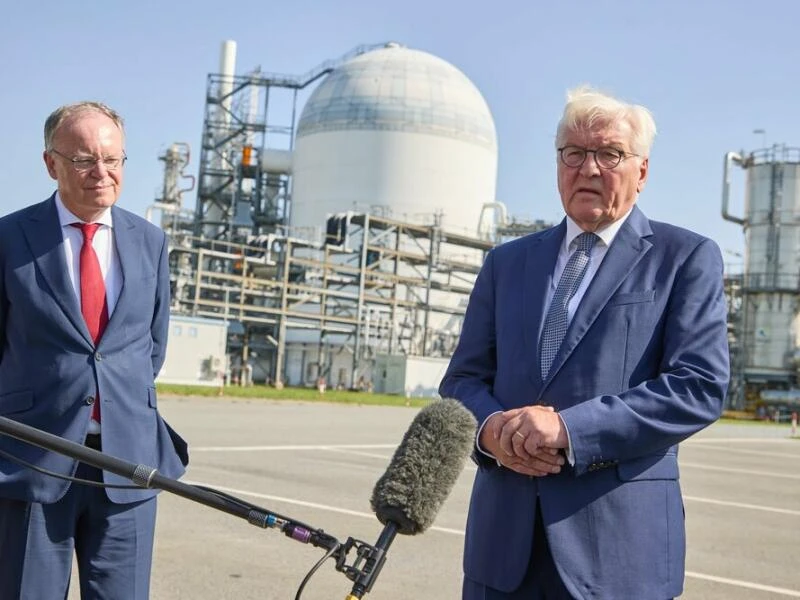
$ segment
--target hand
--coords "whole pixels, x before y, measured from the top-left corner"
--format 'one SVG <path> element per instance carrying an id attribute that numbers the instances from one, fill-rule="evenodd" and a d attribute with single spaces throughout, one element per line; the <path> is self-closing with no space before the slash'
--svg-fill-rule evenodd
<path id="1" fill-rule="evenodd" d="M 529 458 L 523 459 L 515 455 L 512 457 L 504 456 L 498 460 L 503 466 L 521 474 L 536 477 L 541 477 L 552 474 L 556 474 L 560 472 L 565 460 L 557 448 L 542 448 Z"/>
<path id="2" fill-rule="evenodd" d="M 524 475 L 535 476 L 541 476 L 558 473 L 564 463 L 564 459 L 557 448 L 542 448 L 525 457 L 518 456 L 513 452 L 507 452 L 501 448 L 499 440 L 504 426 L 510 417 L 508 412 L 493 415 L 481 432 L 481 436 L 479 440 L 480 447 L 487 452 L 491 453 L 503 466 Z"/>
<path id="3" fill-rule="evenodd" d="M 508 455 L 512 454 L 524 459 L 535 456 L 541 449 L 546 448 L 558 449 L 567 447 L 568 441 L 565 428 L 561 419 L 551 406 L 527 406 L 502 413 L 505 418 L 499 437 L 499 443 L 502 450 Z"/>

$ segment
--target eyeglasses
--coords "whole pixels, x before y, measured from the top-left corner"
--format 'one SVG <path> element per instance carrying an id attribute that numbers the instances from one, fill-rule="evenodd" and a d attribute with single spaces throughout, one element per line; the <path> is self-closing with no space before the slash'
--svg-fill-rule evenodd
<path id="1" fill-rule="evenodd" d="M 595 163 L 599 168 L 608 170 L 617 167 L 623 159 L 640 155 L 623 151 L 613 147 L 602 147 L 595 150 L 591 150 L 582 147 L 569 145 L 557 149 L 563 163 L 567 166 L 573 168 L 578 168 L 583 165 L 589 153 L 594 155 Z"/>
<path id="2" fill-rule="evenodd" d="M 72 163 L 73 168 L 79 172 L 87 172 L 93 170 L 101 162 L 106 170 L 113 171 L 122 167 L 127 158 L 124 152 L 121 157 L 106 157 L 100 158 L 78 157 L 70 157 L 52 148 L 48 152 L 55 154 Z"/>

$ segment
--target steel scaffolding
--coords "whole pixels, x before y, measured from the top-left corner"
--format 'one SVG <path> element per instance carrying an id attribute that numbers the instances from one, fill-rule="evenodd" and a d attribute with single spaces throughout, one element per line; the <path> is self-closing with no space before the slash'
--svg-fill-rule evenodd
<path id="1" fill-rule="evenodd" d="M 241 336 L 238 346 L 244 364 L 255 347 L 267 361 L 271 379 L 277 383 L 285 380 L 286 349 L 294 331 L 317 332 L 321 355 L 323 346 L 347 347 L 352 353 L 351 383 L 379 353 L 447 357 L 455 347 L 467 298 L 486 253 L 495 245 L 491 241 L 449 233 L 434 225 L 411 224 L 362 213 L 345 213 L 329 220 L 329 231 L 336 230 L 323 244 L 316 245 L 280 232 L 251 237 L 248 245 L 173 233 L 170 253 L 174 312 L 220 319 L 236 324 Z"/>

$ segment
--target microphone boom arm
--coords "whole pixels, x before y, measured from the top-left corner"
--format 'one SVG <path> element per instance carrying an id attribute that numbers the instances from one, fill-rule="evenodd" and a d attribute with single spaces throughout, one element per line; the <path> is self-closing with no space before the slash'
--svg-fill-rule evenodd
<path id="1" fill-rule="evenodd" d="M 126 461 L 5 417 L 0 417 L 0 435 L 5 435 L 35 446 L 64 455 L 92 466 L 128 479 L 139 487 L 162 490 L 246 520 L 250 524 L 264 529 L 279 528 L 287 537 L 329 551 L 336 562 L 336 570 L 344 573 L 354 583 L 353 590 L 345 600 L 357 600 L 370 591 L 386 559 L 386 550 L 397 532 L 396 527 L 387 524 L 375 546 L 350 537 L 343 544 L 321 529 L 313 529 L 293 520 L 283 517 L 239 499 L 208 488 L 187 484 L 159 474 L 155 468 Z M 347 564 L 348 553 L 356 548 L 356 556 L 351 566 Z"/>
<path id="2" fill-rule="evenodd" d="M 258 514 L 259 511 L 236 505 L 213 493 L 159 474 L 157 469 L 144 465 L 131 463 L 35 428 L 4 417 L 0 417 L 0 433 L 47 450 L 53 451 L 125 478 L 142 488 L 153 488 L 163 490 L 247 520 L 251 524 L 263 527 L 268 520 L 268 513 Z"/>

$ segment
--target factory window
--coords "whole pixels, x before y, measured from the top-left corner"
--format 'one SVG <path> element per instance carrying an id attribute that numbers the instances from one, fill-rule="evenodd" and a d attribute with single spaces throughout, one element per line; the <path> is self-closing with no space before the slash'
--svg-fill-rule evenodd
<path id="1" fill-rule="evenodd" d="M 182 332 L 182 329 L 181 325 L 174 325 L 173 328 L 172 332 L 174 336 L 181 336 Z"/>
<path id="2" fill-rule="evenodd" d="M 188 332 L 189 337 L 196 338 L 198 333 L 198 331 L 196 327 L 189 327 Z"/>

